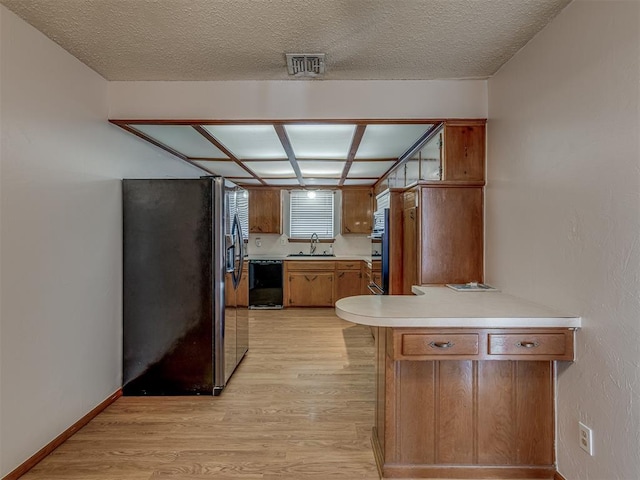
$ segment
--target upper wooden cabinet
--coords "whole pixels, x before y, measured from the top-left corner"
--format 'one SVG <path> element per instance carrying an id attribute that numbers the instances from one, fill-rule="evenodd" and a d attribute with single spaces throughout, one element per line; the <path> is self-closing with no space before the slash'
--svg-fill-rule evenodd
<path id="1" fill-rule="evenodd" d="M 449 120 L 437 127 L 426 142 L 401 164 L 395 168 L 380 182 L 376 184 L 375 193 L 378 194 L 388 188 L 403 188 L 412 186 L 418 183 L 428 183 L 441 182 L 451 184 L 459 183 L 468 185 L 483 184 L 485 180 L 485 172 L 486 124 L 485 120 Z"/>
<path id="2" fill-rule="evenodd" d="M 371 233 L 372 229 L 373 216 L 372 212 L 373 208 L 373 195 L 371 189 L 359 188 L 344 188 L 342 191 L 342 234 L 367 234 Z"/>
<path id="3" fill-rule="evenodd" d="M 282 234 L 281 207 L 281 191 L 277 189 L 260 188 L 262 189 L 249 189 L 249 233 Z"/>
<path id="4" fill-rule="evenodd" d="M 419 273 L 419 284 L 465 283 L 472 281 L 483 282 L 483 196 L 482 187 L 421 187 L 419 202 L 419 255 L 421 267 Z"/>
<path id="5" fill-rule="evenodd" d="M 469 123 L 469 124 L 446 122 L 444 129 L 443 145 L 444 149 L 442 179 L 446 181 L 484 181 L 485 173 L 485 142 L 486 130 L 484 122 Z"/>

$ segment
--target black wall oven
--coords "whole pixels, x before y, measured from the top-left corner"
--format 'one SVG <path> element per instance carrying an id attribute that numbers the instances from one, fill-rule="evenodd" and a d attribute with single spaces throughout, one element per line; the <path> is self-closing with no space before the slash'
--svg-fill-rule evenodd
<path id="1" fill-rule="evenodd" d="M 389 229 L 389 208 L 377 210 L 374 214 L 374 227 L 371 239 L 371 265 L 372 269 L 371 282 L 369 285 L 369 290 L 376 295 L 387 295 L 389 292 Z"/>

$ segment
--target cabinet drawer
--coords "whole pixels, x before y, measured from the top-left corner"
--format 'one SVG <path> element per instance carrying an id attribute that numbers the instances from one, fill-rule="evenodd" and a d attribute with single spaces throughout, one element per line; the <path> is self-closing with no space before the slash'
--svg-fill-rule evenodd
<path id="1" fill-rule="evenodd" d="M 479 334 L 402 334 L 401 345 L 401 356 L 427 356 L 435 355 L 439 356 L 454 355 L 477 355 L 479 352 Z"/>
<path id="2" fill-rule="evenodd" d="M 314 260 L 312 261 L 286 261 L 286 267 L 288 271 L 333 271 L 335 268 L 335 261 L 319 260 Z"/>
<path id="3" fill-rule="evenodd" d="M 489 355 L 549 355 L 562 357 L 568 353 L 568 341 L 570 338 L 564 333 L 533 333 L 529 334 L 525 333 L 515 334 L 492 334 L 490 333 L 488 337 L 488 351 Z"/>
<path id="4" fill-rule="evenodd" d="M 360 270 L 361 266 L 361 261 L 336 261 L 335 263 L 337 271 L 338 270 Z"/>

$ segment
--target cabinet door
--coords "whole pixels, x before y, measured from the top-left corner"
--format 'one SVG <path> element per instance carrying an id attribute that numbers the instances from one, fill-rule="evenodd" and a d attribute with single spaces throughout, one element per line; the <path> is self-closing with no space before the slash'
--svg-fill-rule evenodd
<path id="1" fill-rule="evenodd" d="M 373 217 L 372 210 L 372 193 L 370 189 L 342 189 L 342 234 L 371 234 Z"/>
<path id="2" fill-rule="evenodd" d="M 365 264 L 366 265 L 362 268 L 361 289 L 361 295 L 368 295 L 373 294 L 368 287 L 372 281 L 371 268 Z"/>
<path id="3" fill-rule="evenodd" d="M 421 192 L 420 209 L 420 273 L 420 284 L 464 283 L 472 281 L 483 282 L 483 202 L 482 187 L 424 187 Z"/>
<path id="4" fill-rule="evenodd" d="M 443 179 L 449 181 L 484 181 L 485 147 L 485 125 L 445 125 L 444 147 L 445 151 L 444 172 Z"/>
<path id="5" fill-rule="evenodd" d="M 320 307 L 330 307 L 334 305 L 333 297 L 334 272 L 328 272 L 316 271 L 302 272 L 290 272 L 288 275 L 288 294 L 287 305 L 293 307 L 305 307 L 309 306 Z"/>
<path id="6" fill-rule="evenodd" d="M 265 233 L 281 234 L 281 194 L 279 189 L 251 189 L 249 192 L 249 229 L 250 233 Z"/>
<path id="7" fill-rule="evenodd" d="M 403 274 L 402 283 L 403 281 L 402 293 L 406 295 L 411 294 L 411 287 L 418 283 L 418 261 L 417 257 L 418 245 L 418 208 L 414 204 L 408 208 L 404 208 L 403 213 L 403 233 L 402 237 L 403 249 L 403 261 L 402 270 Z"/>
<path id="8" fill-rule="evenodd" d="M 242 271 L 242 275 L 240 281 L 238 285 L 237 294 L 237 303 L 238 307 L 248 307 L 248 292 L 249 288 L 248 277 L 248 267 L 246 263 Z"/>
<path id="9" fill-rule="evenodd" d="M 358 270 L 345 270 L 341 271 L 338 271 L 336 275 L 336 284 L 335 301 L 339 300 L 339 299 L 351 296 L 356 296 L 361 294 L 361 272 Z"/>

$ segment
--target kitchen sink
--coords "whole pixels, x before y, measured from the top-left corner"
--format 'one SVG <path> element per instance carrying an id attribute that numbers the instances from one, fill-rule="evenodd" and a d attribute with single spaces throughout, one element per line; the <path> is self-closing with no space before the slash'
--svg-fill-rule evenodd
<path id="1" fill-rule="evenodd" d="M 299 253 L 296 253 L 292 254 L 288 254 L 287 257 L 333 257 L 336 255 L 332 254 L 319 254 Z"/>

